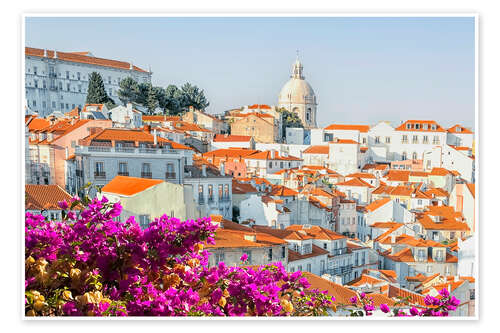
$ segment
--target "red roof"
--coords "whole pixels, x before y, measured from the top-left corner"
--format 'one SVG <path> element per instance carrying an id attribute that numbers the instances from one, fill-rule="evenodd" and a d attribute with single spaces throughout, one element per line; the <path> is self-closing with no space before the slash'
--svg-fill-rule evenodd
<path id="1" fill-rule="evenodd" d="M 260 104 L 256 104 L 248 106 L 248 109 L 270 109 L 272 108 L 268 105 L 262 104 L 258 105 Z"/>
<path id="2" fill-rule="evenodd" d="M 449 128 L 447 131 L 450 133 L 465 134 L 473 134 L 473 132 L 466 128 L 458 124 L 454 126 Z"/>
<path id="3" fill-rule="evenodd" d="M 159 184 L 164 182 L 162 181 L 164 180 L 131 177 L 123 176 L 117 176 L 102 188 L 102 192 L 112 193 L 121 195 L 130 196 L 134 195 Z"/>
<path id="4" fill-rule="evenodd" d="M 66 200 L 68 203 L 72 196 L 59 186 L 57 185 L 43 185 L 25 184 L 25 210 L 42 210 L 46 209 L 53 210 L 60 210 L 58 203 L 60 201 Z"/>
<path id="5" fill-rule="evenodd" d="M 446 132 L 446 130 L 440 126 L 437 122 L 430 120 L 408 120 L 395 129 L 395 130 L 400 131 L 409 131 L 430 132 Z M 432 131 L 432 129 L 433 124 L 434 125 L 436 129 Z M 412 127 L 408 128 L 407 127 L 408 123 Z M 424 125 L 427 125 L 427 129 L 424 129 Z M 418 129 L 414 128 L 417 127 L 414 125 L 418 125 L 419 127 Z"/>
<path id="6" fill-rule="evenodd" d="M 329 147 L 326 145 L 314 145 L 309 147 L 303 151 L 303 154 L 324 154 L 328 155 L 329 153 Z"/>
<path id="7" fill-rule="evenodd" d="M 57 59 L 70 62 L 83 63 L 87 64 L 120 69 L 126 70 L 130 70 L 131 63 L 121 61 L 98 58 L 92 56 L 86 55 L 89 53 L 82 54 L 79 52 L 63 52 L 57 51 Z M 30 56 L 46 58 L 54 58 L 55 52 L 52 50 L 46 50 L 47 56 L 44 55 L 44 49 L 33 48 L 29 47 L 25 47 L 25 55 Z M 147 71 L 140 68 L 136 66 L 133 66 L 133 70 L 135 71 L 147 73 Z"/>
<path id="8" fill-rule="evenodd" d="M 350 130 L 359 131 L 365 133 L 369 131 L 370 127 L 369 125 L 358 125 L 340 124 L 331 124 L 324 129 L 327 130 Z"/>
<path id="9" fill-rule="evenodd" d="M 366 187 L 372 188 L 374 187 L 365 181 L 359 178 L 353 178 L 347 181 L 335 184 L 337 186 L 347 186 Z"/>
<path id="10" fill-rule="evenodd" d="M 263 151 L 251 155 L 246 157 L 248 159 L 270 160 L 292 160 L 301 161 L 302 159 L 290 155 L 286 156 L 281 155 L 278 151 L 274 151 L 274 158 L 271 158 L 271 151 Z"/>

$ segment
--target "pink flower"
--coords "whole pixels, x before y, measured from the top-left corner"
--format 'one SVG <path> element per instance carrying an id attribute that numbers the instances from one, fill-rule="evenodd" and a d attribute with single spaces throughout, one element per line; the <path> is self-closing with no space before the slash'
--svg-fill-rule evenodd
<path id="1" fill-rule="evenodd" d="M 59 207 L 64 210 L 68 209 L 69 205 L 68 204 L 64 199 L 63 201 L 59 201 L 58 204 Z"/>
<path id="2" fill-rule="evenodd" d="M 350 298 L 350 302 L 354 304 L 358 303 L 357 302 L 357 298 L 358 297 L 354 296 Z"/>
<path id="3" fill-rule="evenodd" d="M 389 306 L 386 304 L 381 304 L 380 307 L 381 311 L 385 313 L 388 313 L 390 310 Z"/>
<path id="4" fill-rule="evenodd" d="M 363 291 L 360 295 L 361 299 L 363 299 L 367 296 L 366 295 Z"/>
<path id="5" fill-rule="evenodd" d="M 249 256 L 245 253 L 240 257 L 240 261 L 243 262 L 247 261 L 248 257 Z"/>
<path id="6" fill-rule="evenodd" d="M 414 307 L 413 306 L 410 310 L 410 314 L 413 316 L 417 316 L 419 313 L 418 309 Z"/>

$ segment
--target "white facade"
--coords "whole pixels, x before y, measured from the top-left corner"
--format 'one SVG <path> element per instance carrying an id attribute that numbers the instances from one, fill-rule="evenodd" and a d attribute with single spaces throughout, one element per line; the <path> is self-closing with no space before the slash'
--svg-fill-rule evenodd
<path id="1" fill-rule="evenodd" d="M 110 110 L 111 117 L 110 117 L 113 122 L 113 127 L 124 128 L 130 128 L 134 129 L 141 128 L 143 124 L 142 121 L 142 114 L 139 110 L 134 110 L 132 103 L 129 103 L 125 106 L 120 105 Z"/>
<path id="2" fill-rule="evenodd" d="M 395 131 L 393 127 L 387 122 L 379 122 L 378 124 L 370 128 L 368 132 L 368 144 L 370 148 L 369 152 L 371 159 L 375 162 L 387 162 L 393 160 L 393 149 L 391 149 L 393 141 L 395 137 Z"/>
<path id="3" fill-rule="evenodd" d="M 351 142 L 343 143 L 343 140 L 338 142 L 331 142 L 329 145 L 329 168 L 343 175 L 358 172 L 360 166 L 358 165 L 359 155 L 359 144 L 356 142 Z"/>
<path id="4" fill-rule="evenodd" d="M 476 261 L 475 246 L 475 236 L 472 236 L 463 241 L 459 237 L 458 242 L 458 248 L 459 248 L 457 256 L 458 258 L 458 264 L 457 275 L 463 276 L 476 277 L 477 265 Z"/>
<path id="5" fill-rule="evenodd" d="M 256 225 L 266 226 L 277 229 L 284 229 L 290 226 L 290 215 L 282 210 L 280 205 L 273 201 L 268 202 L 264 202 L 261 196 L 253 194 L 247 199 L 240 202 L 240 221 L 254 220 Z"/>
<path id="6" fill-rule="evenodd" d="M 337 226 L 336 231 L 341 234 L 356 235 L 356 237 L 358 233 L 357 226 L 358 226 L 357 222 L 357 218 L 356 203 L 344 200 L 341 200 L 338 214 L 339 214 Z"/>
<path id="7" fill-rule="evenodd" d="M 131 64 L 125 69 L 109 66 L 103 66 L 92 64 L 92 62 L 97 63 L 109 63 L 109 60 L 96 58 L 91 55 L 85 56 L 80 55 L 76 58 L 84 57 L 90 59 L 88 63 L 65 60 L 64 53 L 45 50 L 26 48 L 25 63 L 25 85 L 27 106 L 32 110 L 37 112 L 42 116 L 48 115 L 55 111 L 68 112 L 77 106 L 81 109 L 85 103 L 87 94 L 89 75 L 93 72 L 98 72 L 103 80 L 107 94 L 116 104 L 120 103 L 117 93 L 119 89 L 119 82 L 127 77 L 131 77 L 140 83 L 151 83 L 151 72 L 140 71 Z"/>

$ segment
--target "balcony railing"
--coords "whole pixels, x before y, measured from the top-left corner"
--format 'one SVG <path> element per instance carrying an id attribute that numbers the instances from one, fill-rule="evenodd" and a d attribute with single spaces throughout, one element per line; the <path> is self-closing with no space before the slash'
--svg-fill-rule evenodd
<path id="1" fill-rule="evenodd" d="M 199 197 L 198 200 L 198 204 L 200 205 L 204 205 L 205 203 L 204 198 L 203 197 Z"/>
<path id="2" fill-rule="evenodd" d="M 220 201 L 223 202 L 227 202 L 231 200 L 230 196 L 224 196 L 220 198 Z"/>
<path id="3" fill-rule="evenodd" d="M 106 173 L 104 172 L 95 172 L 94 174 L 94 178 L 99 179 L 105 179 L 106 177 Z"/>
<path id="4" fill-rule="evenodd" d="M 129 172 L 127 171 L 119 171 L 118 174 L 120 176 L 129 176 Z"/>
<path id="5" fill-rule="evenodd" d="M 183 151 L 173 149 L 153 148 L 147 148 L 125 147 L 115 147 L 93 146 L 76 146 L 76 153 L 102 152 L 109 153 L 118 153 L 137 154 L 141 154 L 156 155 L 167 154 L 165 155 L 171 154 L 180 155 Z"/>
<path id="6" fill-rule="evenodd" d="M 332 249 L 331 252 L 332 255 L 342 255 L 347 253 L 347 249 L 345 246 L 344 248 Z"/>
<path id="7" fill-rule="evenodd" d="M 344 266 L 335 268 L 326 269 L 321 273 L 324 274 L 329 274 L 333 276 L 335 275 L 339 275 L 348 274 L 352 272 L 352 265 L 348 265 Z"/>
<path id="8" fill-rule="evenodd" d="M 141 172 L 141 178 L 152 178 L 152 173 L 150 172 Z"/>
<path id="9" fill-rule="evenodd" d="M 174 172 L 166 172 L 165 174 L 165 178 L 168 179 L 175 179 L 176 177 L 176 173 Z"/>

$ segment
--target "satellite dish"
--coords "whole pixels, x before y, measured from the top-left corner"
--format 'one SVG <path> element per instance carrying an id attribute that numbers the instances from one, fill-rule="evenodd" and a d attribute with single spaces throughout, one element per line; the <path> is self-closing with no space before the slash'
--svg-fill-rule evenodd
<path id="1" fill-rule="evenodd" d="M 41 211 L 42 216 L 47 217 L 49 216 L 49 212 L 46 210 L 42 210 L 42 213 Z"/>

